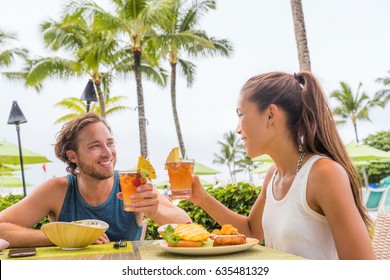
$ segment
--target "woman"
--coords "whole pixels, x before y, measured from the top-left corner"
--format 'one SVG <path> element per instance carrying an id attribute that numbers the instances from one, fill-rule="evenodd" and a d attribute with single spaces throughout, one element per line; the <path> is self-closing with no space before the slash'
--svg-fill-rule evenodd
<path id="1" fill-rule="evenodd" d="M 189 200 L 201 207 L 220 224 L 232 223 L 243 234 L 265 241 L 266 246 L 285 251 L 311 259 L 374 259 L 375 255 L 370 241 L 369 232 L 371 222 L 361 201 L 359 177 L 346 152 L 339 136 L 329 108 L 319 83 L 311 73 L 303 72 L 293 75 L 276 72 L 251 77 L 243 87 L 239 96 L 237 112 L 239 119 L 237 132 L 241 137 L 250 158 L 264 154 L 270 155 L 276 164 L 267 172 L 261 192 L 248 217 L 232 212 L 208 194 L 201 186 L 199 178 L 194 177 L 193 197 Z"/>

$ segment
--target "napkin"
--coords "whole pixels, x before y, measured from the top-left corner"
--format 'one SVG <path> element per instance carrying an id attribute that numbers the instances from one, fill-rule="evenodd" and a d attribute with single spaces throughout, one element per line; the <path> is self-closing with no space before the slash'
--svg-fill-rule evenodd
<path id="1" fill-rule="evenodd" d="M 0 250 L 6 249 L 10 244 L 10 243 L 3 239 L 0 239 Z"/>

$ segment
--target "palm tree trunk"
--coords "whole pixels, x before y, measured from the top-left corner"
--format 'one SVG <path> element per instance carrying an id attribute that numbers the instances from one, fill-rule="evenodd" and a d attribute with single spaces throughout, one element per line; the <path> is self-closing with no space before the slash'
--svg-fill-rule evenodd
<path id="1" fill-rule="evenodd" d="M 299 63 L 300 67 L 300 71 L 311 71 L 311 68 L 309 52 L 307 41 L 305 26 L 304 18 L 301 0 L 291 0 L 291 5 L 294 24 L 295 35 L 298 52 Z"/>
<path id="2" fill-rule="evenodd" d="M 99 103 L 101 111 L 101 116 L 104 118 L 106 118 L 105 105 L 105 100 L 104 95 L 101 89 L 101 83 L 99 82 L 95 82 L 94 80 L 95 86 L 96 88 L 98 93 Z"/>
<path id="3" fill-rule="evenodd" d="M 252 170 L 249 166 L 248 171 L 249 181 L 253 183 L 253 178 L 251 172 Z"/>
<path id="4" fill-rule="evenodd" d="M 230 176 L 230 177 L 233 184 L 235 180 L 234 180 L 233 176 L 233 172 L 232 172 L 230 164 L 229 163 L 227 164 Z"/>
<path id="5" fill-rule="evenodd" d="M 135 51 L 134 54 L 134 69 L 137 88 L 138 122 L 139 120 L 140 145 L 141 155 L 145 158 L 149 157 L 148 156 L 147 142 L 146 125 L 145 110 L 143 92 L 141 73 L 140 69 L 141 63 L 141 52 L 139 51 Z"/>
<path id="6" fill-rule="evenodd" d="M 352 124 L 354 125 L 355 135 L 357 144 L 358 142 L 359 144 L 358 135 L 357 128 L 357 124 L 356 123 Z"/>
<path id="7" fill-rule="evenodd" d="M 171 100 L 173 115 L 178 139 L 181 153 L 183 159 L 187 158 L 186 157 L 186 152 L 184 144 L 183 137 L 181 131 L 179 119 L 177 111 L 176 102 L 176 65 L 175 63 L 171 63 Z"/>

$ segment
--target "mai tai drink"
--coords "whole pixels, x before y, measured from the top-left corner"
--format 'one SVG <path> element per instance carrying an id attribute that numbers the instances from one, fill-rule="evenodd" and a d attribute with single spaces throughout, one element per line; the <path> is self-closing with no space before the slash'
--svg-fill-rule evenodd
<path id="1" fill-rule="evenodd" d="M 194 160 L 183 160 L 176 162 L 167 162 L 166 165 L 168 171 L 169 179 L 171 187 L 171 191 L 172 199 L 186 199 L 192 196 L 192 175 L 194 167 Z"/>
<path id="2" fill-rule="evenodd" d="M 146 183 L 146 178 L 143 177 L 140 172 L 132 171 L 119 171 L 120 187 L 121 187 L 123 203 L 124 205 L 124 211 L 129 211 L 127 212 L 135 211 L 135 208 L 131 207 L 131 203 L 140 201 L 143 198 L 135 199 L 131 199 L 131 196 L 136 193 L 136 189 L 137 187 Z"/>

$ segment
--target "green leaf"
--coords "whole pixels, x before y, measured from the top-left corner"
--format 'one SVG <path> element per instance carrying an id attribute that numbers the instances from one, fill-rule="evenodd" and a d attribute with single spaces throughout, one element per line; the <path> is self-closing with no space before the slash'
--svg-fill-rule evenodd
<path id="1" fill-rule="evenodd" d="M 166 241 L 170 243 L 175 244 L 180 240 L 180 237 L 176 236 L 174 233 L 174 228 L 170 225 L 169 225 L 165 228 L 164 232 L 164 236 L 163 237 Z"/>

